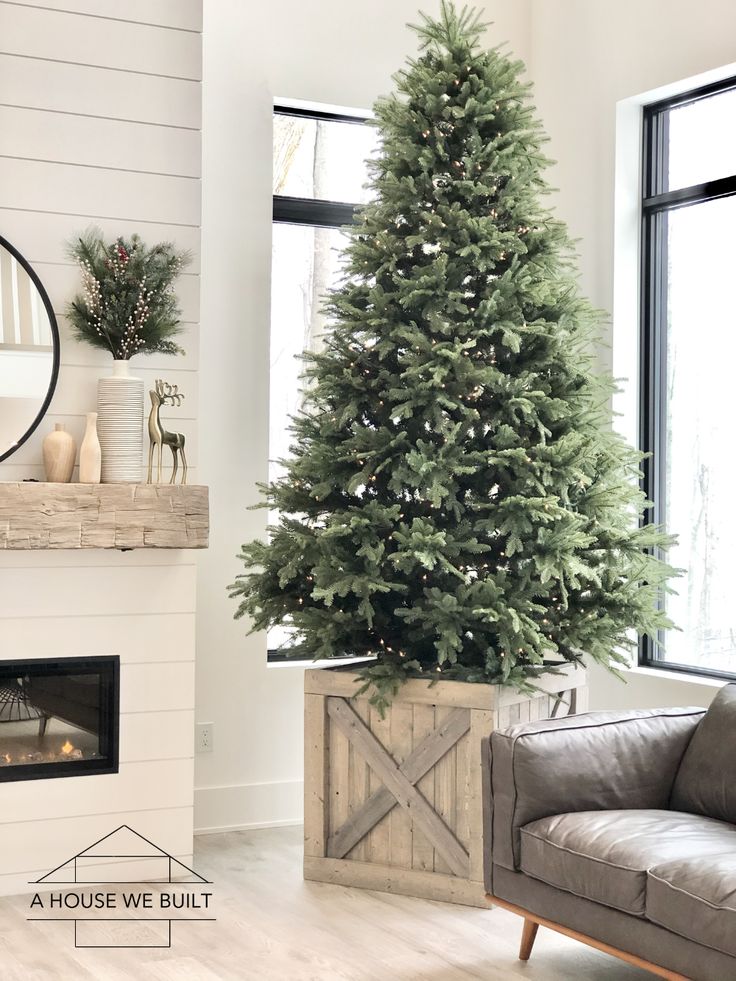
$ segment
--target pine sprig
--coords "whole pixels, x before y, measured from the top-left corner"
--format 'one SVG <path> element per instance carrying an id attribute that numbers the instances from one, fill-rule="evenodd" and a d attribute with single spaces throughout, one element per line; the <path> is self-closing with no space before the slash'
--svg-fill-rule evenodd
<path id="1" fill-rule="evenodd" d="M 544 135 L 529 101 L 530 87 L 519 79 L 522 65 L 478 44 L 481 25 L 474 12 L 443 3 L 439 19 L 422 19 L 419 56 L 396 76 L 397 92 L 374 107 L 382 151 L 370 166 L 373 197 L 347 232 L 346 281 L 327 300 L 332 329 L 320 353 L 305 356 L 305 409 L 292 422 L 293 443 L 282 478 L 264 488 L 264 503 L 280 515 L 266 542 L 250 542 L 240 551 L 244 569 L 229 591 L 255 630 L 287 624 L 297 640 L 289 652 L 299 657 L 372 656 L 375 660 L 360 672 L 376 704 L 384 706 L 407 677 L 446 678 L 529 687 L 550 662 L 578 664 L 585 656 L 616 671 L 637 632 L 655 637 L 670 624 L 659 602 L 674 571 L 660 559 L 671 539 L 642 520 L 648 506 L 637 484 L 642 457 L 610 429 L 606 405 L 614 383 L 595 373 L 590 351 L 601 317 L 577 291 L 574 252 L 564 225 L 544 207 Z"/>
<path id="2" fill-rule="evenodd" d="M 109 351 L 116 360 L 128 360 L 138 354 L 166 353 L 181 354 L 184 350 L 172 339 L 181 332 L 179 304 L 172 285 L 190 259 L 189 253 L 176 250 L 171 243 L 161 243 L 148 248 L 135 233 L 129 240 L 122 237 L 106 244 L 99 229 L 91 228 L 69 244 L 68 253 L 79 266 L 82 278 L 82 290 L 67 306 L 67 316 L 77 339 Z"/>

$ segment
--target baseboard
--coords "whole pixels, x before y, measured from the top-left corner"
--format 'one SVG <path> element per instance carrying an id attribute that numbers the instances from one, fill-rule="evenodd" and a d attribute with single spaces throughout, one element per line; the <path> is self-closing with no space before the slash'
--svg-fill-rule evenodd
<path id="1" fill-rule="evenodd" d="M 297 825 L 303 822 L 303 780 L 267 783 L 194 788 L 194 835 L 240 830 Z"/>
<path id="2" fill-rule="evenodd" d="M 194 829 L 194 836 L 203 836 L 213 834 L 220 834 L 231 832 L 261 830 L 283 827 L 298 827 L 303 825 L 303 820 L 299 819 L 287 819 L 283 820 L 276 820 L 265 823 L 254 822 L 229 825 L 224 825 L 208 827 L 198 827 Z"/>

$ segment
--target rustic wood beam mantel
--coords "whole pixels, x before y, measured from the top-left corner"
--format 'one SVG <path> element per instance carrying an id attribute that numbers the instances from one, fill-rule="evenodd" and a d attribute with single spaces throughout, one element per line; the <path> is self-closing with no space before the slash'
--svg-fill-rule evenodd
<path id="1" fill-rule="evenodd" d="M 206 548 L 208 544 L 209 518 L 208 487 L 158 484 L 112 484 L 0 483 L 0 550 L 70 549 L 89 548 L 164 548 L 175 549 Z"/>

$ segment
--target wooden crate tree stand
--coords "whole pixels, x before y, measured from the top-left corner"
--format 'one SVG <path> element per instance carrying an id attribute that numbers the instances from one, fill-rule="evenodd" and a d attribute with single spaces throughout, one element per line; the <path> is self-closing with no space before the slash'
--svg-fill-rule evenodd
<path id="1" fill-rule="evenodd" d="M 484 898 L 481 781 L 481 740 L 495 729 L 586 710 L 585 670 L 567 666 L 564 675 L 547 675 L 537 681 L 543 691 L 531 697 L 508 688 L 450 681 L 411 680 L 404 685 L 383 719 L 366 697 L 354 698 L 356 673 L 342 669 L 310 669 L 305 672 L 305 878 L 475 906 L 488 906 Z"/>

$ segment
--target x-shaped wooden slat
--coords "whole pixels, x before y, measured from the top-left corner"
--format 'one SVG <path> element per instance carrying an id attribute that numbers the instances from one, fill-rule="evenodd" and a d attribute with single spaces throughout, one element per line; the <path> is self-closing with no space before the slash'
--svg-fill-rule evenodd
<path id="1" fill-rule="evenodd" d="M 552 693 L 550 697 L 555 699 L 549 717 L 552 719 L 557 719 L 561 704 L 567 706 L 567 710 L 566 717 L 577 714 L 577 701 L 578 689 L 571 690 Z"/>
<path id="2" fill-rule="evenodd" d="M 329 837 L 327 850 L 329 857 L 342 858 L 398 803 L 409 813 L 414 823 L 425 835 L 455 875 L 469 877 L 469 855 L 463 846 L 420 792 L 415 785 L 470 728 L 470 711 L 458 708 L 399 765 L 390 755 L 345 699 L 331 696 L 327 700 L 327 713 L 384 784 L 368 798 L 360 810 Z"/>

